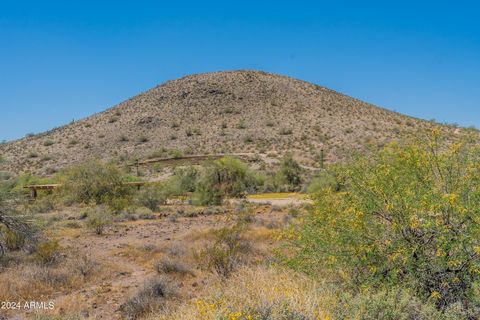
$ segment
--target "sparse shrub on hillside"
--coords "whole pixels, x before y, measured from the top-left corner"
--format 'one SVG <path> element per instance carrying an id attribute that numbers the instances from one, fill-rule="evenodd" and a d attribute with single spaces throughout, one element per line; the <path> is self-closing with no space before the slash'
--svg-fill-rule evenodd
<path id="1" fill-rule="evenodd" d="M 126 135 L 122 135 L 120 136 L 118 141 L 121 142 L 128 142 L 129 140 L 127 136 Z"/>
<path id="2" fill-rule="evenodd" d="M 27 156 L 29 157 L 27 158 L 38 158 L 39 156 L 39 154 L 35 151 L 30 151 Z"/>
<path id="3" fill-rule="evenodd" d="M 221 203 L 225 197 L 242 197 L 248 192 L 256 190 L 258 186 L 258 182 L 256 177 L 246 164 L 235 158 L 229 157 L 224 158 L 213 161 L 207 167 L 204 173 L 198 182 L 195 193 L 195 199 L 200 204 L 217 205 Z"/>
<path id="4" fill-rule="evenodd" d="M 149 141 L 148 137 L 143 135 L 142 135 L 138 137 L 137 140 L 138 143 L 145 143 Z"/>
<path id="5" fill-rule="evenodd" d="M 122 206 L 127 205 L 132 191 L 130 187 L 124 186 L 125 178 L 118 168 L 111 164 L 104 164 L 98 161 L 91 161 L 86 163 L 66 170 L 61 174 L 59 178 L 63 185 L 61 189 L 62 195 L 67 203 L 102 204 L 107 204 L 116 209 L 121 209 Z"/>
<path id="6" fill-rule="evenodd" d="M 480 245 L 478 241 L 480 234 L 479 224 L 480 190 L 477 186 L 480 181 L 480 148 L 463 141 L 446 143 L 437 131 L 431 138 L 402 145 L 395 144 L 387 147 L 372 159 L 360 158 L 353 164 L 336 168 L 335 173 L 345 186 L 341 193 L 328 188 L 317 194 L 314 210 L 301 230 L 301 236 L 297 243 L 301 249 L 292 264 L 313 275 L 329 270 L 353 286 L 371 286 L 378 287 L 407 286 L 423 301 L 433 301 L 439 310 L 445 310 L 456 303 L 468 309 L 473 306 L 476 299 L 473 285 L 480 280 Z"/>
<path id="7" fill-rule="evenodd" d="M 293 130 L 290 128 L 281 128 L 279 132 L 280 135 L 289 135 L 293 134 Z"/>
<path id="8" fill-rule="evenodd" d="M 184 155 L 182 151 L 177 149 L 172 149 L 174 150 L 170 150 L 168 153 L 171 157 L 176 159 L 179 158 L 183 157 L 183 155 Z"/>
<path id="9" fill-rule="evenodd" d="M 43 143 L 43 145 L 47 147 L 53 145 L 54 143 L 54 141 L 50 140 L 45 140 Z"/>
<path id="10" fill-rule="evenodd" d="M 236 128 L 239 129 L 246 129 L 246 125 L 245 120 L 244 121 L 243 119 L 238 122 L 240 123 L 237 123 Z"/>

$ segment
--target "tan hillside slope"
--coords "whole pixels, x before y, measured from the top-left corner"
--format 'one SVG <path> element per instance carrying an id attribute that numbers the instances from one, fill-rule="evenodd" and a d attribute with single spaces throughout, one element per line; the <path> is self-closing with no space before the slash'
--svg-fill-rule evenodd
<path id="1" fill-rule="evenodd" d="M 193 154 L 232 153 L 258 153 L 274 157 L 290 151 L 305 165 L 317 166 L 319 152 L 323 147 L 328 161 L 341 160 L 350 149 L 362 149 L 369 145 L 380 145 L 432 124 L 380 108 L 313 84 L 283 76 L 255 71 L 228 71 L 187 76 L 183 78 L 165 83 L 105 111 L 69 125 L 0 146 L 0 153 L 3 159 L 0 169 L 17 173 L 27 170 L 42 174 L 52 172 L 66 166 L 93 158 L 112 159 L 123 161 L 135 158 L 145 158 L 154 154 L 167 156 L 174 153 Z"/>

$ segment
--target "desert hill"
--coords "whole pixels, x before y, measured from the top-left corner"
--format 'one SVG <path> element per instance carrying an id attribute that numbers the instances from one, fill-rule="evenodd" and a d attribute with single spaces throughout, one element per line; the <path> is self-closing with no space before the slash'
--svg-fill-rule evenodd
<path id="1" fill-rule="evenodd" d="M 341 160 L 349 150 L 357 149 L 361 150 L 370 145 L 377 146 L 423 128 L 431 127 L 432 123 L 405 116 L 358 100 L 317 85 L 284 76 L 255 71 L 230 71 L 193 75 L 167 82 L 117 105 L 103 112 L 60 128 L 0 145 L 0 154 L 3 160 L 0 165 L 0 170 L 17 173 L 28 170 L 41 174 L 51 173 L 61 168 L 93 158 L 112 159 L 123 162 L 136 158 L 142 159 L 155 156 L 168 156 L 182 154 L 242 153 L 256 153 L 275 158 L 289 151 L 306 166 L 318 166 L 319 150 L 324 149 L 328 161 Z"/>

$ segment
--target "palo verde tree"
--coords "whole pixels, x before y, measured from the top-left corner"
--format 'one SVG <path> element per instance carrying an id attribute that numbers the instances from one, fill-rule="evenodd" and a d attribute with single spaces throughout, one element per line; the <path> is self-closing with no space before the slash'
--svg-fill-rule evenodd
<path id="1" fill-rule="evenodd" d="M 471 308 L 476 300 L 474 289 L 480 278 L 480 148 L 469 141 L 448 141 L 436 130 L 430 137 L 403 144 L 391 144 L 376 156 L 359 158 L 354 163 L 335 168 L 335 174 L 344 187 L 339 193 L 331 188 L 322 189 L 315 196 L 314 209 L 302 227 L 298 243 L 298 256 L 291 262 L 297 267 L 312 274 L 316 274 L 328 269 L 354 288 L 376 288 L 394 286 L 406 286 L 416 292 L 421 299 L 433 301 L 441 311 L 454 304 L 460 304 L 465 308 Z"/>

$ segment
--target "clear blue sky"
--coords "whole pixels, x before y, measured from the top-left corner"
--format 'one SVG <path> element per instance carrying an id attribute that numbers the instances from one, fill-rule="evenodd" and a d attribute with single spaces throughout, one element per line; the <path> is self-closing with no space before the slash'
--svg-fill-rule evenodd
<path id="1" fill-rule="evenodd" d="M 0 140 L 19 138 L 30 132 L 40 132 L 98 112 L 167 80 L 193 73 L 238 69 L 257 69 L 291 76 L 316 83 L 381 106 L 417 117 L 480 127 L 480 6 L 471 1 L 210 1 L 66 1 L 45 1 L 0 0 Z"/>

